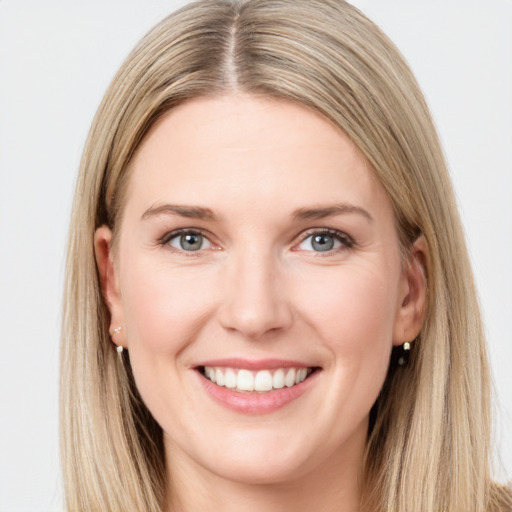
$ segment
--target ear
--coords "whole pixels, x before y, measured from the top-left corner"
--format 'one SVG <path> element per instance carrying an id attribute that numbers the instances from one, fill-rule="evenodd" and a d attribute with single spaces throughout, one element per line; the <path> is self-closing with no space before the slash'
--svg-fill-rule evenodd
<path id="1" fill-rule="evenodd" d="M 95 233 L 94 242 L 96 261 L 100 277 L 103 296 L 111 315 L 111 321 L 109 330 L 114 343 L 119 346 L 126 346 L 125 342 L 126 338 L 124 327 L 124 315 L 119 286 L 112 249 L 112 234 L 111 229 L 104 225 L 97 229 Z"/>
<path id="2" fill-rule="evenodd" d="M 411 342 L 417 337 L 420 332 L 424 322 L 426 314 L 427 288 L 427 245 L 424 237 L 422 234 L 414 243 L 407 258 L 403 264 L 399 300 L 393 335 L 393 345 L 400 345 L 406 342 Z"/>

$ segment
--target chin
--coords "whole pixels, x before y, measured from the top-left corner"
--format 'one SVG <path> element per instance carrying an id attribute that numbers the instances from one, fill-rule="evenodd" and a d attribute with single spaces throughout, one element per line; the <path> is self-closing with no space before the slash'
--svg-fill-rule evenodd
<path id="1" fill-rule="evenodd" d="M 211 472 L 222 478 L 233 482 L 256 485 L 267 485 L 280 484 L 293 481 L 307 473 L 307 468 L 305 468 L 302 458 L 294 457 L 283 457 L 261 450 L 261 453 L 257 454 L 252 458 L 246 457 L 241 457 L 235 453 L 230 456 L 226 454 L 220 464 L 215 464 L 215 467 L 209 468 Z"/>
<path id="2" fill-rule="evenodd" d="M 194 439 L 176 439 L 176 443 L 168 439 L 165 444 L 170 473 L 173 466 L 185 461 L 194 461 L 195 468 L 201 472 L 215 475 L 219 478 L 236 483 L 259 485 L 270 485 L 291 482 L 314 470 L 318 463 L 318 457 L 325 459 L 325 455 L 314 450 L 314 434 L 309 434 L 302 428 L 293 433 L 277 427 L 271 422 L 264 421 L 256 429 L 254 424 L 249 428 L 245 425 L 230 425 L 228 434 L 220 437 L 216 433 L 207 439 L 202 435 Z"/>

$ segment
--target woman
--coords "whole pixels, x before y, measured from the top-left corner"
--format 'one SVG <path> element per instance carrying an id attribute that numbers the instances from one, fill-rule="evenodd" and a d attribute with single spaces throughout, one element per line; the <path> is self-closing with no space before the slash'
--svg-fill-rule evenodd
<path id="1" fill-rule="evenodd" d="M 421 92 L 402 57 L 380 30 L 353 7 L 341 1 L 251 1 L 243 2 L 202 1 L 185 7 L 155 27 L 128 58 L 108 90 L 91 129 L 80 172 L 71 227 L 62 358 L 62 448 L 68 510 L 195 510 L 206 506 L 220 510 L 298 510 L 477 511 L 510 509 L 510 495 L 489 480 L 489 381 L 483 333 L 462 231 L 440 146 Z"/>

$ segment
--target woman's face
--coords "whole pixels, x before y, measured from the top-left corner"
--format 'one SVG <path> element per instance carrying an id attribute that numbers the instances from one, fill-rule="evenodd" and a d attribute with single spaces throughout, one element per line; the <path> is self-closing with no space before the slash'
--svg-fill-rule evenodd
<path id="1" fill-rule="evenodd" d="M 391 204 L 366 162 L 347 136 L 324 118 L 302 106 L 284 101 L 241 95 L 191 100 L 166 115 L 151 131 L 133 158 L 116 251 L 109 254 L 110 233 L 106 227 L 97 231 L 96 248 L 112 317 L 112 327 L 124 326 L 114 340 L 128 349 L 136 383 L 144 402 L 162 428 L 170 468 L 193 469 L 231 479 L 254 482 L 283 482 L 328 467 L 352 467 L 360 462 L 366 438 L 369 412 L 379 393 L 387 372 L 391 346 L 413 339 L 419 327 L 417 301 L 418 264 L 401 259 Z"/>

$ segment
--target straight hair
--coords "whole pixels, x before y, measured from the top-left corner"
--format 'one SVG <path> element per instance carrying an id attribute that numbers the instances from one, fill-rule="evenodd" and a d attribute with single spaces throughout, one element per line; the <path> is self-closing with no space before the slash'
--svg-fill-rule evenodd
<path id="1" fill-rule="evenodd" d="M 143 38 L 121 67 L 107 91 L 92 124 L 80 166 L 71 221 L 65 287 L 61 363 L 61 452 L 67 510 L 73 511 L 161 512 L 166 504 L 166 468 L 161 430 L 138 395 L 126 352 L 121 366 L 108 333 L 110 315 L 104 300 L 94 254 L 94 232 L 101 224 L 112 228 L 114 244 L 120 222 L 132 158 L 143 138 L 161 117 L 188 99 L 239 92 L 296 102 L 321 113 L 350 137 L 370 164 L 393 205 L 399 239 L 405 252 L 421 234 L 427 242 L 428 303 L 424 325 L 412 348 L 409 365 L 398 369 L 390 364 L 386 382 L 372 411 L 362 482 L 362 509 L 383 512 L 484 512 L 512 510 L 509 491 L 492 482 L 490 464 L 490 379 L 482 322 L 461 223 L 440 143 L 420 88 L 403 57 L 381 30 L 358 10 L 343 0 L 203 0 L 191 3 L 162 21 Z"/>

